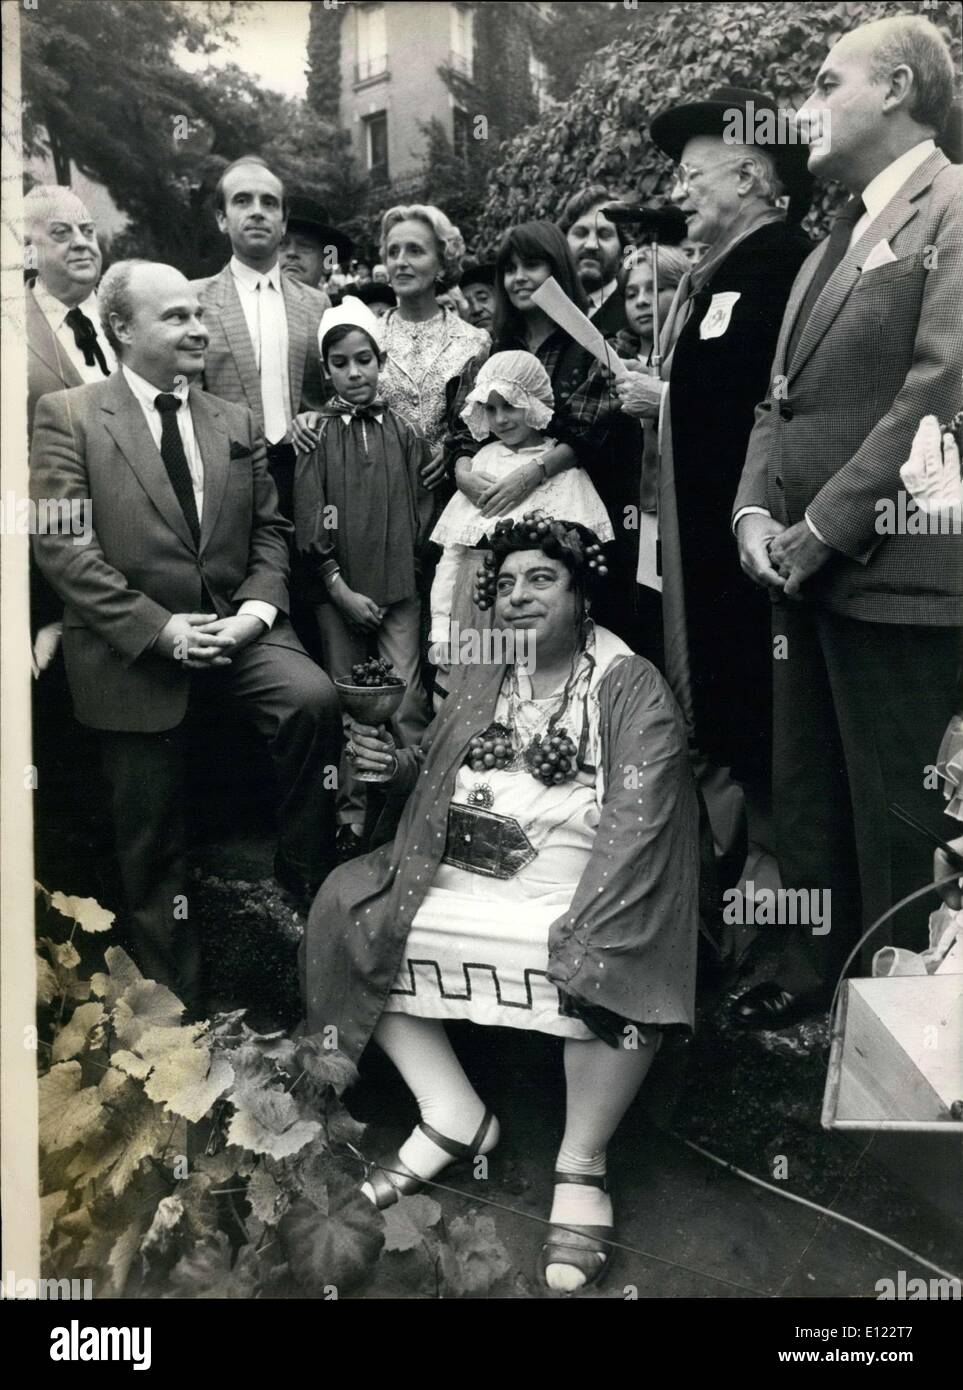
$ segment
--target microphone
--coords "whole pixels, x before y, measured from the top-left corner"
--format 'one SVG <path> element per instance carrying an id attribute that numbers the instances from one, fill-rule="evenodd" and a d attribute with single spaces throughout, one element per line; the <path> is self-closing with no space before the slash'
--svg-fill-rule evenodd
<path id="1" fill-rule="evenodd" d="M 646 207 L 615 203 L 601 209 L 601 214 L 616 225 L 630 224 L 637 228 L 640 239 L 668 245 L 678 245 L 687 235 L 687 221 L 681 210 L 673 205 L 662 207 Z"/>

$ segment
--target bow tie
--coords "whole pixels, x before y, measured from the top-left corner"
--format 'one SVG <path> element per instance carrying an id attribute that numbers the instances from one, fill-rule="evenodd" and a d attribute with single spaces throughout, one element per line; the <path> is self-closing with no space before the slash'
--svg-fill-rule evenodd
<path id="1" fill-rule="evenodd" d="M 89 367 L 97 365 L 105 377 L 110 374 L 104 354 L 100 345 L 94 322 L 78 307 L 74 307 L 65 315 L 65 322 L 71 328 L 76 346 L 83 354 L 85 365 Z"/>
<path id="2" fill-rule="evenodd" d="M 325 413 L 338 416 L 349 415 L 355 419 L 368 420 L 373 420 L 379 415 L 383 414 L 386 408 L 385 403 L 381 398 L 377 397 L 365 405 L 352 405 L 338 397 L 330 403 Z"/>

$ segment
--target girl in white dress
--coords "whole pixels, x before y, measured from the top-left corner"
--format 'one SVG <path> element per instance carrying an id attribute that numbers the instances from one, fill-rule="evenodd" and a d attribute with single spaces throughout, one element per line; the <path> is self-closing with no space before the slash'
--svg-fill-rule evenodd
<path id="1" fill-rule="evenodd" d="M 529 463 L 542 480 L 518 505 L 501 514 L 502 518 L 517 519 L 536 510 L 548 518 L 572 518 L 594 531 L 602 542 L 612 541 L 614 534 L 606 508 L 584 469 L 575 467 L 549 477 L 541 458 L 556 442 L 545 433 L 555 410 L 550 378 L 539 360 L 527 351 L 505 351 L 492 355 L 482 366 L 461 416 L 476 440 L 489 440 L 473 458 L 471 471 L 493 486 L 522 464 Z M 479 545 L 494 524 L 494 516 L 484 514 L 485 493 L 477 505 L 460 491 L 448 502 L 431 535 L 431 540 L 444 548 L 430 593 L 431 623 L 429 636 L 437 666 L 448 666 L 453 601 L 458 577 L 471 550 Z"/>

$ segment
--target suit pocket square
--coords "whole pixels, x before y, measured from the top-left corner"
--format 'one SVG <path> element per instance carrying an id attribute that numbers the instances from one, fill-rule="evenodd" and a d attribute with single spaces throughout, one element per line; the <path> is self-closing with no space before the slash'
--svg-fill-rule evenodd
<path id="1" fill-rule="evenodd" d="M 888 242 L 884 239 L 877 243 L 872 249 L 863 264 L 861 274 L 869 271 L 894 262 L 898 259 L 890 247 Z"/>
<path id="2" fill-rule="evenodd" d="M 230 444 L 230 460 L 243 460 L 251 458 L 252 454 L 252 449 L 248 446 L 232 440 Z"/>

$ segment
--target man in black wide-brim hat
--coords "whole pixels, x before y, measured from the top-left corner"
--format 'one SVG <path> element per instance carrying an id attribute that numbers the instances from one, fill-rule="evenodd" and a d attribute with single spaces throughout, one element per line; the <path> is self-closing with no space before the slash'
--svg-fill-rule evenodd
<path id="1" fill-rule="evenodd" d="M 279 258 L 282 272 L 303 283 L 324 291 L 325 276 L 350 258 L 354 245 L 349 237 L 329 224 L 325 209 L 313 199 L 300 196 L 291 196 L 288 201 L 288 212 L 286 233 L 280 247 Z"/>
<path id="2" fill-rule="evenodd" d="M 669 108 L 651 122 L 652 141 L 679 166 L 671 197 L 686 217 L 688 238 L 707 247 L 703 259 L 681 283 L 663 331 L 662 381 L 634 374 L 618 389 L 628 413 L 654 419 L 667 381 L 669 394 L 660 436 L 660 520 L 667 678 L 689 719 L 694 742 L 705 763 L 704 789 L 718 844 L 724 849 L 723 887 L 736 881 L 747 854 L 746 818 L 730 814 L 741 787 L 751 812 L 748 838 L 765 848 L 765 833 L 752 834 L 769 801 L 772 667 L 768 599 L 741 571 L 730 527 L 730 515 L 757 403 L 766 396 L 780 322 L 794 277 L 813 245 L 798 225 L 810 205 L 812 180 L 807 171 L 807 146 L 788 141 L 798 133 L 765 92 L 722 86 L 700 100 Z M 738 785 L 723 780 L 726 767 Z"/>

